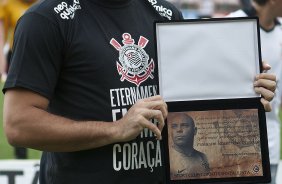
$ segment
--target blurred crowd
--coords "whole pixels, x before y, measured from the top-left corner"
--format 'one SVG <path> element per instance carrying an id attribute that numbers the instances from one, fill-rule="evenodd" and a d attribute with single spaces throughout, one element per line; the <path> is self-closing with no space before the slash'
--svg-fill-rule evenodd
<path id="1" fill-rule="evenodd" d="M 217 17 L 221 17 L 226 15 L 234 11 L 243 7 L 247 7 L 251 6 L 250 0 L 168 0 L 171 2 L 178 8 L 182 11 L 184 18 L 188 19 L 195 18 L 202 18 Z"/>

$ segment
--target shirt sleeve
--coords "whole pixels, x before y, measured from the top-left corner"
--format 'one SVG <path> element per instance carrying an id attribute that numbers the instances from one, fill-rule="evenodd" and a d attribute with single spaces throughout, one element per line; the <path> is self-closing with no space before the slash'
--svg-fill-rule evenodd
<path id="1" fill-rule="evenodd" d="M 11 65 L 8 72 L 8 77 L 3 89 L 4 94 L 9 89 L 17 87 L 24 88 L 35 92 L 50 99 L 52 96 L 58 80 L 63 61 L 63 50 L 64 42 L 59 29 L 55 22 L 50 21 L 49 19 L 41 15 L 32 12 L 24 15 L 18 22 L 15 32 L 13 49 L 12 50 Z"/>

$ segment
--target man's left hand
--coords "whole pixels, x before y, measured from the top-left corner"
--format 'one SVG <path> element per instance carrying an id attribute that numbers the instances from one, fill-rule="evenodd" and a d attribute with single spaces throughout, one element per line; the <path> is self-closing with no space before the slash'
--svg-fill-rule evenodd
<path id="1" fill-rule="evenodd" d="M 264 107 L 266 112 L 268 112 L 272 110 L 272 108 L 270 102 L 274 97 L 276 88 L 276 76 L 273 74 L 266 73 L 262 73 L 258 75 L 257 75 L 255 79 L 254 86 L 255 91 L 260 94 L 262 95 L 261 102 L 262 103 Z M 264 72 L 265 72 L 271 69 L 271 66 L 264 62 L 263 63 L 263 68 Z"/>

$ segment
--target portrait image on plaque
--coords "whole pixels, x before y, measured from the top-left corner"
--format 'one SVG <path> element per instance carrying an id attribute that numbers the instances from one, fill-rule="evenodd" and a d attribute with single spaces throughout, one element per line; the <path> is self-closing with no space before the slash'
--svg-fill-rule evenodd
<path id="1" fill-rule="evenodd" d="M 170 173 L 171 180 L 193 179 L 214 178 L 227 178 L 240 177 L 263 176 L 261 149 L 260 148 L 260 138 L 258 114 L 256 109 L 238 109 L 236 110 L 221 110 L 203 111 L 181 112 L 173 112 L 168 114 L 167 122 L 169 138 L 168 137 L 169 151 Z"/>

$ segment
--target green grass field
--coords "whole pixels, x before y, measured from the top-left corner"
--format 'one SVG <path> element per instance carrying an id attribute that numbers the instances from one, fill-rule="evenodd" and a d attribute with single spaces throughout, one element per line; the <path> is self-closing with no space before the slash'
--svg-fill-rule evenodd
<path id="1" fill-rule="evenodd" d="M 3 128 L 3 108 L 3 95 L 1 91 L 0 95 L 0 118 L 1 116 L 0 123 L 0 159 L 13 159 L 14 157 L 13 151 L 13 147 L 8 144 L 7 141 L 7 140 L 4 135 Z M 31 159 L 36 159 L 40 158 L 42 152 L 30 149 L 28 151 L 28 158 Z M 2 90 L 3 84 L 4 83 L 0 83 L 1 90 Z M 281 149 L 282 147 L 282 135 L 281 137 Z M 282 120 L 282 113 L 280 113 L 280 116 Z M 282 158 L 282 148 L 281 150 L 281 160 Z M 282 129 L 281 131 L 282 134 Z M 280 127 L 282 128 L 282 126 Z"/>

